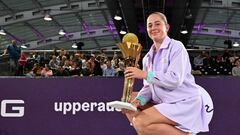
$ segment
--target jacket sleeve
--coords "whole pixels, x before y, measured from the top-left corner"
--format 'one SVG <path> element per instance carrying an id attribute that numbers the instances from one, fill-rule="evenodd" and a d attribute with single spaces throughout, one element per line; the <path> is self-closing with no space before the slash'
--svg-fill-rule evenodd
<path id="1" fill-rule="evenodd" d="M 151 100 L 152 96 L 151 91 L 149 84 L 146 80 L 143 80 L 143 86 L 139 92 L 137 98 L 138 100 L 140 96 L 140 100 L 141 99 L 143 100 L 140 102 L 144 102 L 144 104 Z M 147 60 L 146 55 L 143 59 L 143 71 L 147 71 Z"/>

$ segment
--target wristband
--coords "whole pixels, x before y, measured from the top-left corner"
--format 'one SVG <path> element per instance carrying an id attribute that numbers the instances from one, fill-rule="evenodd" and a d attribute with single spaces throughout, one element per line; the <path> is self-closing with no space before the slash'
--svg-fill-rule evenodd
<path id="1" fill-rule="evenodd" d="M 151 83 L 152 80 L 154 76 L 152 71 L 148 71 L 147 76 L 147 82 Z"/>
<path id="2" fill-rule="evenodd" d="M 141 96 L 137 96 L 136 99 L 140 101 L 140 105 L 143 106 L 147 103 L 146 102 L 145 99 Z"/>

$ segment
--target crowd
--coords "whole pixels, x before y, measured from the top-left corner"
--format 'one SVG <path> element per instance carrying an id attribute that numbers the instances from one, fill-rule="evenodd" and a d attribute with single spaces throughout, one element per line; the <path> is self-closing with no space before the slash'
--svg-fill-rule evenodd
<path id="1" fill-rule="evenodd" d="M 81 51 L 70 52 L 63 49 L 58 50 L 56 49 L 48 53 L 32 52 L 26 52 L 17 50 L 19 56 L 15 51 L 14 56 L 11 55 L 13 47 L 8 50 L 3 52 L 4 54 L 9 53 L 10 62 L 9 60 L 11 74 L 8 75 L 20 76 L 35 77 L 68 76 L 124 76 L 125 63 L 120 52 L 112 51 L 111 53 L 105 54 L 104 51 L 88 53 Z M 222 53 L 209 55 L 209 52 L 205 51 L 193 53 L 190 53 L 190 58 L 192 66 L 192 74 L 197 75 L 227 75 L 240 76 L 240 60 L 238 55 L 231 52 L 231 51 L 226 50 Z M 141 68 L 141 61 L 139 65 Z M 143 52 L 142 56 L 143 58 L 144 54 Z"/>
<path id="2" fill-rule="evenodd" d="M 40 76 L 44 77 L 59 76 L 123 76 L 123 73 L 125 66 L 123 59 L 118 56 L 116 52 L 111 52 L 114 54 L 111 56 L 107 56 L 104 52 L 98 53 L 86 53 L 78 51 L 74 52 L 70 52 L 63 49 L 59 50 L 54 49 L 52 52 L 45 54 L 37 52 L 21 52 L 19 57 L 18 62 L 15 66 L 16 71 L 10 70 L 13 71 L 13 75 L 18 76 L 36 77 Z"/>
<path id="3" fill-rule="evenodd" d="M 192 73 L 196 75 L 227 75 L 240 76 L 240 65 L 239 60 L 240 62 L 239 55 L 228 50 L 226 50 L 222 53 L 214 54 L 213 55 L 209 55 L 209 52 L 203 51 L 196 56 L 195 57 L 191 56 L 190 56 L 192 67 Z"/>

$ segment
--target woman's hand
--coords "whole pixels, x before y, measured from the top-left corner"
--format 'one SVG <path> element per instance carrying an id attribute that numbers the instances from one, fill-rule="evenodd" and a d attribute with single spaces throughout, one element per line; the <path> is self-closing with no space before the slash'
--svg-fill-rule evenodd
<path id="1" fill-rule="evenodd" d="M 135 99 L 130 103 L 137 108 L 141 106 L 140 101 L 141 100 Z"/>
<path id="2" fill-rule="evenodd" d="M 133 78 L 142 79 L 147 79 L 147 72 L 139 69 L 135 67 L 128 67 L 126 68 L 124 73 L 126 78 L 129 79 Z"/>

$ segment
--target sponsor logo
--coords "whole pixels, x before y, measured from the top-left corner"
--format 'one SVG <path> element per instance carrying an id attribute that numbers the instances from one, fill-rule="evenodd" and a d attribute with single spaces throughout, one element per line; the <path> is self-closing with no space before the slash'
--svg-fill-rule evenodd
<path id="1" fill-rule="evenodd" d="M 24 105 L 23 107 L 24 101 L 22 100 L 2 100 L 1 103 L 1 116 L 4 117 L 23 117 L 24 115 Z"/>
<path id="2" fill-rule="evenodd" d="M 65 115 L 70 113 L 70 114 L 74 115 L 78 112 L 82 111 L 83 112 L 95 112 L 93 111 L 101 112 L 105 112 L 122 111 L 118 109 L 116 109 L 107 105 L 107 103 L 101 102 L 82 102 L 84 103 L 76 102 L 55 102 L 54 105 L 54 110 L 57 112 L 62 112 L 64 116 Z"/>

